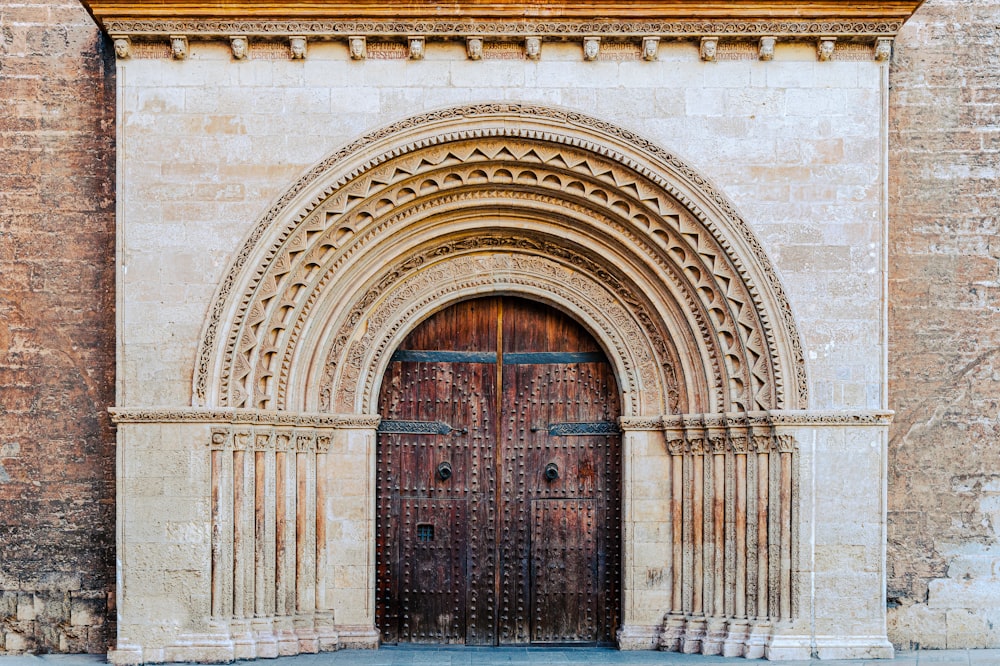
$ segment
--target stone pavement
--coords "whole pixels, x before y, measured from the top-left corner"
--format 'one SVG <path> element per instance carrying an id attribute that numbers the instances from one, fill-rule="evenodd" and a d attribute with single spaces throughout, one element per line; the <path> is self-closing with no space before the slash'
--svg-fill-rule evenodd
<path id="1" fill-rule="evenodd" d="M 650 651 L 623 652 L 606 648 L 525 648 L 521 647 L 495 648 L 417 646 L 397 647 L 388 646 L 375 651 L 363 650 L 349 650 L 311 655 L 305 655 L 253 662 L 234 662 L 241 665 L 280 666 L 566 666 L 631 665 L 684 666 L 732 666 L 749 663 L 745 659 L 713 657 Z M 931 650 L 914 652 L 898 652 L 894 660 L 783 661 L 773 663 L 785 666 L 801 666 L 808 664 L 833 666 L 1000 666 L 1000 650 Z M 96 666 L 106 662 L 101 655 L 53 655 L 0 656 L 0 666 Z"/>

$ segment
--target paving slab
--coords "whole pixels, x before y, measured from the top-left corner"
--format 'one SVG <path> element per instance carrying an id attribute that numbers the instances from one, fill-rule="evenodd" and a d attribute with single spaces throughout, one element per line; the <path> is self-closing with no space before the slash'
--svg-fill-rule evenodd
<path id="1" fill-rule="evenodd" d="M 610 648 L 533 648 L 511 647 L 489 648 L 457 646 L 386 646 L 378 650 L 347 650 L 266 660 L 234 662 L 236 666 L 552 666 L 732 666 L 751 663 L 744 659 L 650 651 L 623 652 Z M 825 666 L 1000 666 L 1000 649 L 944 650 L 899 651 L 893 660 L 819 660 L 774 662 L 783 666 L 805 666 L 810 664 Z M 95 666 L 107 663 L 103 655 L 70 654 L 0 655 L 0 666 Z"/>

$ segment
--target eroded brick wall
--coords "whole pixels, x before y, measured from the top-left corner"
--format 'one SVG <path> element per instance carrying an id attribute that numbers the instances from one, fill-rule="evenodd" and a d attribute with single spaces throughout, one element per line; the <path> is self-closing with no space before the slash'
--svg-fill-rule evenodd
<path id="1" fill-rule="evenodd" d="M 104 652 L 113 633 L 114 543 L 114 435 L 105 411 L 114 399 L 114 66 L 92 20 L 75 0 L 3 0 L 0 4 L 0 480 L 0 653 L 29 651 Z"/>
<path id="2" fill-rule="evenodd" d="M 890 394 L 891 407 L 897 411 L 890 444 L 888 578 L 890 639 L 899 645 L 936 648 L 1000 646 L 1000 282 L 1000 15 L 1000 0 L 928 0 L 904 29 L 896 44 L 891 79 Z"/>

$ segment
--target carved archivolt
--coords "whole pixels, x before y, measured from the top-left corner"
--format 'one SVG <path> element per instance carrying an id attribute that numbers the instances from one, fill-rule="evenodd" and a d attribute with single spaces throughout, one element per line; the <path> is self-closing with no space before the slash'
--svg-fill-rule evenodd
<path id="1" fill-rule="evenodd" d="M 195 372 L 194 405 L 274 410 L 366 412 L 375 393 L 387 353 L 423 318 L 452 301 L 488 293 L 521 293 L 565 309 L 589 326 L 614 363 L 630 415 L 694 412 L 742 412 L 806 407 L 806 383 L 802 351 L 790 308 L 763 248 L 726 198 L 691 168 L 660 147 L 612 124 L 560 109 L 507 103 L 453 108 L 414 117 L 370 133 L 330 156 L 307 173 L 257 222 L 223 280 L 207 322 Z"/>

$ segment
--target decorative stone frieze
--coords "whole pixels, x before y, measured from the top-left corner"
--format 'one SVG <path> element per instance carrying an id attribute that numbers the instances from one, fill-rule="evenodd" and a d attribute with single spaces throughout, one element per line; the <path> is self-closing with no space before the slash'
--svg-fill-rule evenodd
<path id="1" fill-rule="evenodd" d="M 108 33 L 150 37 L 181 33 L 207 38 L 236 33 L 271 39 L 305 34 L 317 37 L 344 38 L 358 33 L 370 36 L 404 38 L 411 34 L 419 34 L 431 39 L 454 38 L 475 35 L 499 39 L 523 38 L 527 35 L 558 39 L 593 36 L 621 39 L 640 39 L 645 36 L 656 36 L 662 39 L 699 39 L 706 34 L 728 39 L 745 39 L 763 36 L 774 36 L 790 40 L 807 40 L 819 34 L 850 38 L 874 39 L 879 36 L 893 37 L 902 26 L 903 20 L 878 18 L 867 20 L 746 19 L 742 20 L 632 20 L 624 22 L 607 19 L 579 20 L 524 20 L 510 21 L 488 20 L 379 20 L 253 20 L 229 19 L 135 20 L 108 16 L 100 21 Z"/>
<path id="2" fill-rule="evenodd" d="M 279 426 L 325 429 L 376 429 L 381 418 L 377 415 L 337 414 L 325 413 L 301 413 L 282 411 L 226 409 L 202 409 L 196 408 L 174 409 L 140 409 L 112 408 L 108 411 L 115 424 L 170 423 L 176 424 L 185 423 Z"/>

